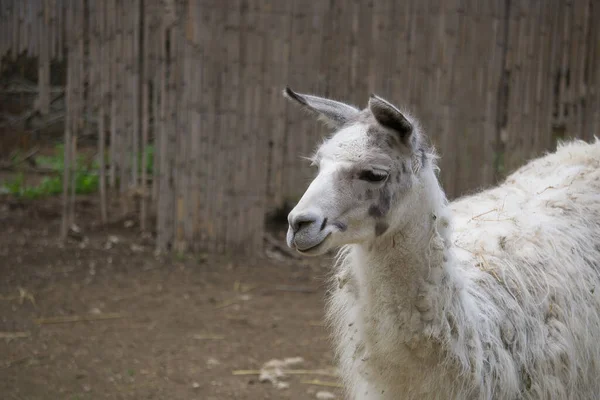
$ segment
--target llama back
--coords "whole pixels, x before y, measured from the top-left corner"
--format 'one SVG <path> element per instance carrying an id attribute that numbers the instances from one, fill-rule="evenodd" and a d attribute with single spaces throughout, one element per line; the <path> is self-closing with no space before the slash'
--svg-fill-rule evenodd
<path id="1" fill-rule="evenodd" d="M 559 145 L 557 151 L 532 161 L 522 167 L 508 177 L 500 186 L 458 199 L 450 204 L 453 216 L 453 239 L 459 246 L 457 253 L 463 257 L 479 253 L 483 253 L 505 257 L 512 241 L 518 241 L 519 246 L 550 239 L 559 243 L 568 232 L 597 234 L 600 221 L 600 140 L 596 140 L 592 145 L 581 141 L 574 141 Z M 525 255 L 526 251 L 520 251 L 507 253 Z"/>
<path id="2" fill-rule="evenodd" d="M 561 145 L 556 152 L 531 162 L 515 172 L 499 187 L 460 199 L 453 203 L 455 256 L 459 259 L 469 286 L 467 290 L 476 304 L 485 304 L 479 311 L 481 317 L 480 336 L 489 340 L 482 346 L 494 349 L 488 361 L 489 369 L 482 376 L 504 376 L 505 384 L 518 386 L 524 398 L 571 398 L 576 393 L 578 398 L 594 398 L 600 390 L 597 378 L 600 372 L 600 343 L 591 333 L 600 331 L 600 140 L 592 144 L 577 141 Z M 499 394 L 503 389 L 483 384 L 491 391 L 488 395 Z M 509 365 L 503 365 L 502 359 L 511 360 Z"/>

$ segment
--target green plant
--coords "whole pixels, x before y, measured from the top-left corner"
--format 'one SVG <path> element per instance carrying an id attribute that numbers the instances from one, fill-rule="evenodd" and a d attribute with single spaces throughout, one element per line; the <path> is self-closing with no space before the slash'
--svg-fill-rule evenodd
<path id="1" fill-rule="evenodd" d="M 26 185 L 23 173 L 17 174 L 14 178 L 7 181 L 2 185 L 5 191 L 15 196 L 30 199 L 40 198 L 55 195 L 62 193 L 64 166 L 64 145 L 57 145 L 55 155 L 51 156 L 40 156 L 36 157 L 36 163 L 41 166 L 52 170 L 55 174 L 51 176 L 44 177 L 42 181 L 38 184 L 33 186 Z M 98 189 L 99 179 L 97 172 L 98 167 L 96 162 L 89 164 L 83 156 L 79 155 L 76 159 L 74 164 L 75 184 L 75 192 L 78 194 L 86 194 L 94 192 Z"/>
<path id="2" fill-rule="evenodd" d="M 3 184 L 3 188 L 4 188 L 6 192 L 16 195 L 20 195 L 24 184 L 24 177 L 23 173 L 19 173 L 13 178 L 7 181 Z"/>

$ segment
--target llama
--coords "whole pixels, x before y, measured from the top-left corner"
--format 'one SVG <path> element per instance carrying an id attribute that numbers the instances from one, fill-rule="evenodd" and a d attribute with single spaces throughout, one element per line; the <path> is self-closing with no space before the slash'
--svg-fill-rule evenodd
<path id="1" fill-rule="evenodd" d="M 286 88 L 284 95 L 331 126 L 336 132 L 321 144 L 311 160 L 320 170 L 288 217 L 287 245 L 306 256 L 320 255 L 339 247 L 326 314 L 333 329 L 339 369 L 349 399 L 597 399 L 600 394 L 600 140 L 590 144 L 578 140 L 558 145 L 557 151 L 528 163 L 508 177 L 501 185 L 449 203 L 437 179 L 436 155 L 427 143 L 417 120 L 382 98 L 372 94 L 365 109 L 306 94 L 300 94 Z"/>

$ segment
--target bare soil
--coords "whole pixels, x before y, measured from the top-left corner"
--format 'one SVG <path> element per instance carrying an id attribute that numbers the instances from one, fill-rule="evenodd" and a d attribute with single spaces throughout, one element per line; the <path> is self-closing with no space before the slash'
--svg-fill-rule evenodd
<path id="1" fill-rule="evenodd" d="M 322 322 L 326 282 L 331 258 L 299 262 L 282 256 L 280 261 L 265 257 L 249 258 L 233 254 L 227 256 L 199 255 L 180 256 L 155 254 L 152 239 L 141 234 L 134 221 L 126 219 L 102 228 L 97 223 L 98 209 L 92 198 L 79 198 L 77 204 L 81 235 L 61 244 L 58 240 L 60 221 L 60 199 L 25 201 L 5 197 L 0 200 L 0 389 L 1 399 L 207 399 L 315 399 L 317 391 L 326 390 L 341 398 L 340 388 L 305 383 L 311 380 L 335 382 L 335 377 L 315 375 L 293 375 L 288 378 L 289 388 L 280 390 L 269 383 L 260 383 L 257 375 L 234 375 L 233 370 L 258 370 L 268 360 L 301 356 L 305 362 L 293 368 L 311 369 L 330 368 L 333 363 L 328 333 Z M 81 317 L 85 320 L 43 321 L 39 318 Z"/>

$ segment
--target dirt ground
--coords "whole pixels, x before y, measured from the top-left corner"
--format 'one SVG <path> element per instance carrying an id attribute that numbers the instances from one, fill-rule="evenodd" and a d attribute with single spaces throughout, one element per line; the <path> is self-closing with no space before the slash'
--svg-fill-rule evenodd
<path id="1" fill-rule="evenodd" d="M 341 399 L 341 389 L 324 384 L 337 382 L 335 376 L 314 373 L 293 375 L 288 378 L 289 388 L 281 389 L 268 382 L 260 383 L 256 371 L 233 374 L 239 370 L 258 370 L 267 360 L 301 356 L 304 361 L 292 368 L 310 370 L 331 368 L 333 363 L 330 341 L 322 322 L 326 282 L 331 258 L 300 262 L 282 256 L 280 261 L 265 257 L 250 259 L 235 255 L 223 256 L 201 255 L 188 256 L 156 255 L 150 239 L 141 235 L 136 224 L 127 219 L 100 229 L 95 223 L 98 213 L 92 199 L 78 199 L 78 221 L 89 221 L 81 227 L 82 237 L 70 239 L 64 246 L 59 244 L 60 211 L 59 200 L 17 201 L 8 197 L 0 199 L 0 391 L 2 399 L 170 399 L 315 399 L 319 391 L 331 392 Z"/>

